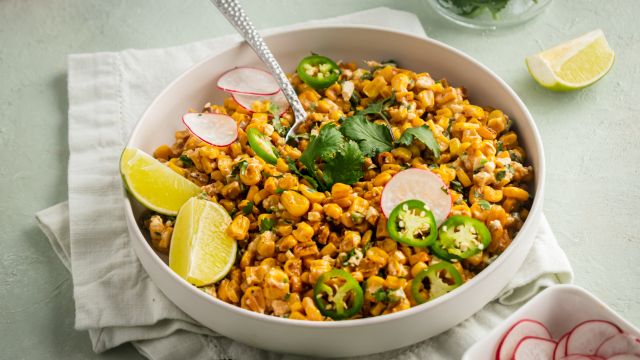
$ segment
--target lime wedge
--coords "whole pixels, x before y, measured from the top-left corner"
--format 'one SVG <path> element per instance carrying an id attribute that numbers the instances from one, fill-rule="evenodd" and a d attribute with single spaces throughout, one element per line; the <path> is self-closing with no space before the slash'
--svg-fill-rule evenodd
<path id="1" fill-rule="evenodd" d="M 127 147 L 123 152 L 120 161 L 120 170 L 127 189 L 136 199 L 146 207 L 161 214 L 175 216 L 182 205 L 190 198 L 202 193 L 201 188 L 144 152 L 136 148 Z"/>
<path id="2" fill-rule="evenodd" d="M 234 263 L 237 250 L 237 242 L 226 233 L 226 229 L 231 222 L 231 219 L 227 212 L 221 205 L 207 200 L 196 198 L 190 198 L 181 208 L 177 217 L 172 237 L 169 258 L 169 266 L 180 276 L 190 283 L 196 286 L 205 286 L 220 280 L 228 273 Z"/>
<path id="3" fill-rule="evenodd" d="M 602 30 L 598 29 L 582 36 L 559 45 L 532 56 L 526 57 L 526 62 L 529 72 L 536 81 L 544 87 L 556 91 L 568 91 L 580 89 L 595 83 L 609 71 L 614 61 L 615 56 L 606 39 Z"/>

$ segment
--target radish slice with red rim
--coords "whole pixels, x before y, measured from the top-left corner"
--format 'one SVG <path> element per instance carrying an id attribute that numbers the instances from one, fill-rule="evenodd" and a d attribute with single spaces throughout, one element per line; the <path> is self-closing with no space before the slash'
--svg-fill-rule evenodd
<path id="1" fill-rule="evenodd" d="M 551 339 L 551 335 L 547 328 L 539 321 L 529 319 L 525 319 L 517 322 L 507 331 L 501 340 L 496 351 L 495 360 L 510 360 L 513 358 L 517 345 L 526 337 L 536 337 L 544 339 Z"/>
<path id="2" fill-rule="evenodd" d="M 566 333 L 561 337 L 557 343 L 556 347 L 554 350 L 553 356 L 553 360 L 559 360 L 565 356 L 566 352 L 566 346 L 568 337 L 570 333 Z"/>
<path id="3" fill-rule="evenodd" d="M 229 116 L 222 114 L 200 113 L 188 113 L 183 116 L 182 120 L 192 134 L 193 134 L 201 140 L 211 145 L 218 146 L 226 146 L 234 142 L 238 136 L 238 127 L 236 122 Z"/>
<path id="4" fill-rule="evenodd" d="M 407 200 L 415 199 L 424 202 L 433 214 L 438 226 L 447 218 L 451 210 L 452 204 L 448 188 L 439 176 L 431 171 L 413 168 L 398 172 L 384 187 L 381 197 L 381 208 L 387 219 L 394 208 L 399 204 Z"/>
<path id="5" fill-rule="evenodd" d="M 280 91 L 272 95 L 253 95 L 238 93 L 232 93 L 233 98 L 240 106 L 248 111 L 253 112 L 252 104 L 257 101 L 260 102 L 268 101 L 275 106 L 279 115 L 281 115 L 285 113 L 289 107 L 289 104 L 284 94 Z"/>
<path id="6" fill-rule="evenodd" d="M 640 356 L 640 339 L 627 333 L 623 333 L 621 334 L 617 334 L 603 342 L 596 351 L 596 355 L 607 358 L 620 354 L 631 354 Z"/>
<path id="7" fill-rule="evenodd" d="M 280 89 L 274 77 L 267 71 L 249 67 L 240 67 L 229 70 L 218 79 L 217 86 L 222 90 L 226 92 L 247 94 L 254 95 L 272 95 L 280 91 Z"/>
<path id="8" fill-rule="evenodd" d="M 515 349 L 513 357 L 514 360 L 529 360 L 552 359 L 554 351 L 556 347 L 556 342 L 550 339 L 530 336 L 526 336 L 519 342 Z"/>
<path id="9" fill-rule="evenodd" d="M 608 360 L 640 360 L 640 356 L 635 355 L 631 354 L 619 354 L 605 359 Z"/>
<path id="10" fill-rule="evenodd" d="M 560 360 L 601 360 L 601 358 L 591 356 L 587 355 L 579 354 L 573 354 L 560 358 Z"/>
<path id="11" fill-rule="evenodd" d="M 622 330 L 616 325 L 608 321 L 602 320 L 588 320 L 579 324 L 572 330 L 568 337 L 566 350 L 565 352 L 567 355 L 572 354 L 595 355 L 598 348 L 604 341 L 618 334 L 622 333 Z"/>

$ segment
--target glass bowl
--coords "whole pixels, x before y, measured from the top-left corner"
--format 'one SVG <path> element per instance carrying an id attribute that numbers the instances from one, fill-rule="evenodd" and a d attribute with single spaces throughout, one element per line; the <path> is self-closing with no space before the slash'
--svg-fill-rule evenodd
<path id="1" fill-rule="evenodd" d="M 494 30 L 494 29 L 514 26 L 525 22 L 533 18 L 543 12 L 551 2 L 551 0 L 428 0 L 433 8 L 442 16 L 458 24 L 469 28 Z"/>

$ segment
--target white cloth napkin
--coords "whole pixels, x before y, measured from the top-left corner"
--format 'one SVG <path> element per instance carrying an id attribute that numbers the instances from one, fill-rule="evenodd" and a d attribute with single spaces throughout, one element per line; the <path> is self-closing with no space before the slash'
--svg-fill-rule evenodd
<path id="1" fill-rule="evenodd" d="M 292 355 L 271 354 L 233 341 L 218 335 L 196 322 L 171 303 L 151 281 L 130 246 L 122 206 L 123 191 L 118 168 L 118 158 L 132 128 L 150 102 L 172 79 L 205 57 L 222 51 L 241 40 L 236 34 L 167 49 L 127 50 L 122 52 L 70 55 L 69 60 L 68 90 L 69 94 L 69 201 L 38 212 L 36 216 L 40 226 L 49 239 L 53 248 L 72 275 L 76 315 L 75 329 L 89 331 L 94 351 L 100 352 L 130 341 L 148 359 L 292 359 Z M 521 303 L 536 294 L 540 289 L 554 284 L 572 282 L 572 270 L 564 253 L 559 247 L 544 217 L 535 243 L 523 266 L 498 298 L 473 317 L 442 335 L 407 348 L 378 355 L 378 359 L 445 359 L 460 358 L 464 350 L 514 310 Z M 419 35 L 426 36 L 417 16 L 382 7 L 335 18 L 289 26 L 277 30 L 299 28 L 314 24 L 356 24 L 375 25 Z"/>

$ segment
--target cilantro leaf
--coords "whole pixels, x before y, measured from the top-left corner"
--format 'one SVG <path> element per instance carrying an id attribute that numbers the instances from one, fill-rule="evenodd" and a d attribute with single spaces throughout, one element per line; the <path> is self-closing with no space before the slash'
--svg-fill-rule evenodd
<path id="1" fill-rule="evenodd" d="M 253 201 L 249 201 L 242 209 L 243 214 L 248 215 L 252 212 L 254 205 Z"/>
<path id="2" fill-rule="evenodd" d="M 374 298 L 377 302 L 384 302 L 388 301 L 388 296 L 386 291 L 382 288 L 380 288 L 372 294 Z"/>
<path id="3" fill-rule="evenodd" d="M 271 218 L 263 218 L 259 225 L 259 229 L 260 233 L 267 232 L 265 231 L 270 231 L 275 225 L 275 220 Z"/>
<path id="4" fill-rule="evenodd" d="M 323 160 L 325 161 L 335 156 L 335 155 L 345 143 L 341 133 L 334 124 L 329 124 L 322 127 L 318 135 L 312 139 L 303 153 L 300 159 L 300 161 L 311 175 L 317 179 L 319 178 L 318 170 L 316 164 L 317 159 Z"/>
<path id="5" fill-rule="evenodd" d="M 302 173 L 297 167 L 295 161 L 291 159 L 287 159 L 287 163 L 290 170 L 291 171 L 295 174 L 303 178 L 308 181 L 311 186 L 315 189 L 318 189 L 318 182 L 312 177 L 308 175 Z"/>
<path id="6" fill-rule="evenodd" d="M 324 171 L 325 182 L 328 184 L 341 183 L 348 184 L 352 184 L 358 181 L 364 176 L 363 166 L 364 162 L 364 157 L 357 143 L 353 141 L 347 141 L 345 146 L 337 153 L 335 157 L 327 160 L 325 164 Z"/>
<path id="7" fill-rule="evenodd" d="M 378 153 L 392 150 L 392 140 L 390 132 L 386 126 L 374 123 L 367 120 L 363 115 L 359 114 L 346 119 L 340 130 L 346 137 L 357 142 L 360 149 L 365 156 L 371 157 Z"/>
<path id="8" fill-rule="evenodd" d="M 490 210 L 491 206 L 491 205 L 488 201 L 481 199 L 482 200 L 478 200 L 478 205 L 484 210 Z"/>
<path id="9" fill-rule="evenodd" d="M 422 126 L 405 130 L 398 142 L 403 145 L 410 145 L 414 138 L 420 141 L 430 149 L 434 155 L 436 159 L 440 157 L 440 150 L 439 145 L 436 140 L 430 128 L 426 125 L 422 125 Z"/>
<path id="10" fill-rule="evenodd" d="M 190 157 L 186 155 L 181 155 L 179 158 L 181 162 L 182 162 L 185 167 L 189 167 L 194 166 L 194 164 Z"/>
<path id="11" fill-rule="evenodd" d="M 280 114 L 280 110 L 277 106 L 272 103 L 269 106 L 269 112 L 273 115 L 272 124 L 274 128 L 275 131 L 281 136 L 286 136 L 287 130 L 287 129 L 282 123 L 279 114 Z"/>

